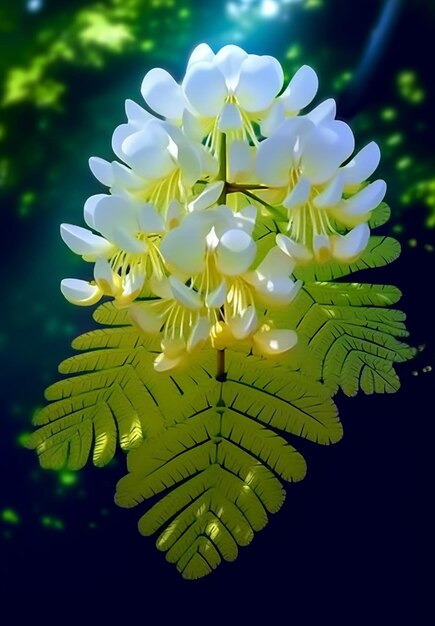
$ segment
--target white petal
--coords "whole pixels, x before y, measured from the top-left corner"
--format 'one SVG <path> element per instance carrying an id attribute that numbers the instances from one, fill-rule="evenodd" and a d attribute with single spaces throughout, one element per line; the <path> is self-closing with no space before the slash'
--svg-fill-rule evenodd
<path id="1" fill-rule="evenodd" d="M 137 127 L 133 124 L 122 124 L 116 127 L 112 135 L 112 148 L 117 157 L 124 161 L 125 161 L 125 154 L 122 147 L 124 142 L 129 136 L 137 131 Z"/>
<path id="2" fill-rule="evenodd" d="M 262 295 L 267 304 L 279 306 L 290 304 L 294 299 L 298 293 L 302 285 L 301 281 L 294 282 L 292 279 L 286 276 L 279 275 L 264 278 L 260 281 L 257 287 L 257 291 Z"/>
<path id="3" fill-rule="evenodd" d="M 334 120 L 334 121 L 330 123 L 330 126 L 336 134 L 338 138 L 337 152 L 342 163 L 350 157 L 353 152 L 355 148 L 355 139 L 352 131 L 349 125 L 342 121 L 338 120 Z"/>
<path id="4" fill-rule="evenodd" d="M 256 270 L 256 271 L 260 277 L 269 277 L 278 275 L 289 276 L 294 268 L 294 262 L 289 257 L 287 253 L 278 247 L 273 247 L 267 254 Z M 276 239 L 277 245 L 281 238 L 287 238 L 283 235 L 277 235 Z"/>
<path id="5" fill-rule="evenodd" d="M 228 89 L 233 92 L 237 85 L 239 80 L 240 73 L 242 62 L 249 56 L 246 52 L 238 46 L 230 44 L 225 46 L 219 50 L 215 57 L 214 64 L 221 72 L 225 78 Z"/>
<path id="6" fill-rule="evenodd" d="M 386 192 L 386 183 L 382 180 L 377 180 L 365 187 L 360 191 L 349 199 L 344 201 L 343 212 L 346 216 L 358 216 L 366 213 L 377 207 L 384 197 Z"/>
<path id="7" fill-rule="evenodd" d="M 165 70 L 160 68 L 154 68 L 145 75 L 142 83 L 141 90 L 142 95 L 149 107 L 164 117 L 172 119 L 181 119 L 186 105 L 182 89 L 176 82 L 172 76 Z"/>
<path id="8" fill-rule="evenodd" d="M 214 290 L 206 295 L 205 304 L 208 309 L 216 308 L 220 308 L 225 303 L 227 291 L 227 286 L 225 281 L 222 281 L 218 287 Z"/>
<path id="9" fill-rule="evenodd" d="M 216 232 L 215 228 L 214 226 L 206 236 L 207 250 L 210 251 L 214 252 L 219 244 L 219 238 Z"/>
<path id="10" fill-rule="evenodd" d="M 172 299 L 172 292 L 171 287 L 169 281 L 166 277 L 159 279 L 155 275 L 151 275 L 148 281 L 148 285 L 152 293 L 161 299 Z"/>
<path id="11" fill-rule="evenodd" d="M 283 71 L 279 62 L 273 57 L 267 55 L 261 56 L 253 55 L 249 55 L 242 63 L 240 70 L 240 77 L 235 93 L 239 103 L 247 112 L 258 112 L 268 107 L 281 88 L 283 83 Z"/>
<path id="12" fill-rule="evenodd" d="M 130 135 L 122 142 L 122 149 L 124 153 L 124 161 L 139 174 L 150 179 L 159 179 L 167 176 L 173 172 L 176 166 L 167 147 L 168 140 L 164 146 L 163 138 L 158 137 L 155 132 L 151 133 L 150 123 L 145 129 Z"/>
<path id="13" fill-rule="evenodd" d="M 157 233 L 164 232 L 165 228 L 164 221 L 162 217 L 158 212 L 153 204 L 149 203 L 142 203 L 139 208 L 139 224 L 141 232 L 150 233 Z"/>
<path id="14" fill-rule="evenodd" d="M 103 184 L 109 187 L 113 185 L 113 179 L 112 168 L 111 163 L 101 158 L 97 157 L 91 157 L 89 160 L 89 166 L 91 171 L 97 180 Z"/>
<path id="15" fill-rule="evenodd" d="M 218 270 L 224 274 L 232 276 L 241 274 L 247 271 L 254 260 L 256 252 L 256 246 L 250 235 L 239 229 L 232 229 L 225 232 L 221 238 L 217 250 L 217 254 L 216 263 Z"/>
<path id="16" fill-rule="evenodd" d="M 349 126 L 343 122 L 339 121 L 335 121 L 328 125 L 322 125 L 317 127 L 306 137 L 304 142 L 301 163 L 304 175 L 314 184 L 319 184 L 327 181 L 335 174 L 338 168 L 348 156 L 352 153 L 354 145 L 354 140 L 352 132 Z"/>
<path id="17" fill-rule="evenodd" d="M 220 204 L 218 207 L 212 210 L 202 211 L 195 211 L 187 214 L 184 218 L 182 224 L 183 228 L 190 233 L 190 238 L 199 238 L 205 241 L 205 238 L 220 216 L 220 210 L 225 208 L 229 211 L 229 209 Z"/>
<path id="18" fill-rule="evenodd" d="M 294 331 L 285 329 L 272 329 L 274 330 L 262 331 L 257 332 L 253 337 L 255 346 L 262 354 L 271 356 L 281 354 L 289 350 L 295 346 L 297 342 L 297 335 Z"/>
<path id="19" fill-rule="evenodd" d="M 160 353 L 154 361 L 154 367 L 155 371 L 160 372 L 158 373 L 170 371 L 176 368 L 180 364 L 183 359 L 183 356 L 180 356 L 173 358 L 168 357 L 165 353 Z"/>
<path id="20" fill-rule="evenodd" d="M 269 137 L 277 131 L 281 125 L 285 120 L 285 111 L 283 102 L 277 99 L 272 104 L 267 114 L 263 119 L 260 124 L 260 130 L 263 137 Z"/>
<path id="21" fill-rule="evenodd" d="M 128 167 L 114 160 L 111 165 L 112 166 L 113 180 L 113 187 L 120 187 L 128 189 L 135 189 L 143 187 L 145 183 L 144 179 L 140 177 L 136 174 Z"/>
<path id="22" fill-rule="evenodd" d="M 174 358 L 182 356 L 186 349 L 186 341 L 182 338 L 166 338 L 161 340 L 161 347 L 167 357 Z"/>
<path id="23" fill-rule="evenodd" d="M 168 146 L 171 142 L 171 138 L 176 145 L 186 140 L 182 130 L 171 120 L 160 120 L 156 118 L 150 125 L 151 131 L 157 143 L 161 141 L 161 145 Z"/>
<path id="24" fill-rule="evenodd" d="M 229 326 L 232 333 L 235 338 L 241 340 L 245 339 L 248 336 L 256 329 L 258 323 L 258 319 L 255 307 L 249 306 L 243 311 L 242 315 L 238 316 L 232 317 L 229 322 Z"/>
<path id="25" fill-rule="evenodd" d="M 133 273 L 130 271 L 122 282 L 122 290 L 121 294 L 117 297 L 117 304 L 125 306 L 130 304 L 135 298 L 139 296 L 142 290 L 145 280 L 145 274 L 137 270 Z"/>
<path id="26" fill-rule="evenodd" d="M 92 232 L 87 229 L 78 226 L 67 224 L 61 224 L 60 231 L 62 239 L 71 250 L 77 254 L 91 256 L 109 257 L 114 251 L 114 246 L 105 239 L 92 233 Z"/>
<path id="27" fill-rule="evenodd" d="M 197 310 L 201 308 L 202 304 L 200 296 L 197 292 L 192 289 L 188 287 L 174 276 L 170 276 L 169 279 L 170 284 L 174 298 L 183 306 L 189 309 L 193 310 Z"/>
<path id="28" fill-rule="evenodd" d="M 187 98 L 198 114 L 208 117 L 212 117 L 218 114 L 222 108 L 227 94 L 227 89 L 224 78 L 220 71 L 210 63 L 201 61 L 193 65 L 188 71 L 183 81 L 183 88 Z"/>
<path id="29" fill-rule="evenodd" d="M 103 295 L 101 289 L 96 285 L 92 285 L 85 281 L 78 279 L 62 279 L 60 287 L 61 291 L 64 296 L 70 303 L 81 306 L 89 306 L 99 301 Z"/>
<path id="30" fill-rule="evenodd" d="M 127 99 L 125 102 L 125 110 L 128 121 L 134 124 L 139 128 L 145 124 L 154 117 L 147 111 L 131 99 Z"/>
<path id="31" fill-rule="evenodd" d="M 308 119 L 312 122 L 317 126 L 325 123 L 327 124 L 331 122 L 335 119 L 336 113 L 336 103 L 334 99 L 331 98 L 324 101 L 303 117 Z"/>
<path id="32" fill-rule="evenodd" d="M 253 176 L 253 161 L 251 149 L 247 141 L 241 140 L 235 140 L 230 142 L 228 149 L 228 163 L 229 177 L 231 181 L 240 181 L 247 180 L 248 178 Z"/>
<path id="33" fill-rule="evenodd" d="M 125 230 L 133 234 L 138 230 L 138 223 L 135 208 L 132 203 L 126 198 L 116 195 L 102 195 L 93 203 L 92 210 L 92 216 L 93 228 L 101 233 L 108 239 L 112 241 L 114 230 L 119 229 Z M 87 209 L 85 204 L 85 215 Z"/>
<path id="34" fill-rule="evenodd" d="M 378 166 L 380 161 L 381 154 L 378 145 L 372 141 L 357 153 L 349 163 L 345 166 L 342 169 L 346 184 L 358 184 L 364 181 L 371 176 Z"/>
<path id="35" fill-rule="evenodd" d="M 239 212 L 233 213 L 233 219 L 238 228 L 242 228 L 247 234 L 252 235 L 255 226 L 257 214 L 257 209 L 252 205 L 248 205 Z"/>
<path id="36" fill-rule="evenodd" d="M 87 225 L 94 229 L 96 229 L 94 218 L 95 209 L 101 201 L 109 196 L 106 194 L 97 194 L 88 198 L 85 203 L 84 208 L 84 219 Z"/>
<path id="37" fill-rule="evenodd" d="M 259 180 L 268 185 L 277 187 L 288 186 L 290 169 L 293 165 L 292 156 L 292 147 L 287 136 L 282 134 L 278 134 L 268 138 L 260 143 L 257 154 L 256 167 L 256 174 Z"/>
<path id="38" fill-rule="evenodd" d="M 114 273 L 108 262 L 104 259 L 98 258 L 95 263 L 94 272 L 94 276 L 98 286 L 106 295 L 116 296 L 120 289 L 120 279 L 118 275 Z"/>
<path id="39" fill-rule="evenodd" d="M 318 209 L 322 209 L 328 207 L 335 206 L 341 201 L 344 187 L 344 178 L 341 173 L 338 173 L 320 194 L 315 198 L 313 203 Z"/>
<path id="40" fill-rule="evenodd" d="M 219 131 L 226 132 L 230 130 L 238 130 L 243 128 L 243 123 L 241 115 L 239 110 L 235 104 L 228 102 L 224 104 L 219 120 Z"/>
<path id="41" fill-rule="evenodd" d="M 331 242 L 330 238 L 326 235 L 321 234 L 319 235 L 313 235 L 313 248 L 314 254 L 317 260 L 322 263 L 330 260 L 331 256 Z"/>
<path id="42" fill-rule="evenodd" d="M 218 159 L 215 157 L 207 150 L 203 146 L 199 146 L 200 150 L 202 164 L 202 168 L 203 176 L 208 176 L 212 179 L 217 177 L 218 173 L 219 166 Z"/>
<path id="43" fill-rule="evenodd" d="M 188 339 L 186 348 L 189 353 L 204 344 L 207 340 L 209 336 L 211 325 L 210 327 L 210 322 L 207 317 L 200 316 L 198 320 L 192 329 Z"/>
<path id="44" fill-rule="evenodd" d="M 182 127 L 187 137 L 188 137 L 197 141 L 201 141 L 208 133 L 210 126 L 210 122 L 199 117 L 187 109 L 184 110 L 182 121 Z"/>
<path id="45" fill-rule="evenodd" d="M 282 204 L 288 209 L 293 209 L 298 207 L 306 203 L 310 195 L 311 190 L 311 186 L 309 181 L 305 178 L 301 177 L 298 181 L 295 186 L 286 197 Z"/>
<path id="46" fill-rule="evenodd" d="M 224 181 L 218 181 L 209 184 L 205 187 L 203 191 L 192 201 L 188 205 L 188 210 L 191 212 L 197 211 L 201 211 L 215 204 L 221 195 L 224 185 Z"/>
<path id="47" fill-rule="evenodd" d="M 163 320 L 156 307 L 151 303 L 132 303 L 128 310 L 131 318 L 145 333 L 155 334 L 159 333 L 163 323 Z"/>
<path id="48" fill-rule="evenodd" d="M 195 47 L 195 48 L 191 54 L 188 61 L 187 68 L 188 69 L 196 63 L 203 61 L 212 62 L 215 56 L 212 50 L 209 45 L 205 43 L 202 43 Z"/>
<path id="49" fill-rule="evenodd" d="M 297 112 L 307 106 L 313 99 L 317 93 L 319 81 L 316 73 L 311 67 L 304 65 L 294 75 L 285 91 L 280 97 L 287 112 Z"/>
<path id="50" fill-rule="evenodd" d="M 231 209 L 225 205 L 220 205 L 212 211 L 207 212 L 208 214 L 213 216 L 213 224 L 206 237 L 207 241 L 207 246 L 210 251 L 214 251 L 219 243 L 220 238 L 224 235 L 224 233 L 233 228 L 237 228 L 237 224 L 234 218 L 234 215 Z"/>
<path id="51" fill-rule="evenodd" d="M 166 214 L 166 224 L 168 229 L 172 229 L 176 227 L 180 224 L 183 214 L 181 205 L 178 200 L 174 199 L 169 203 Z"/>
<path id="52" fill-rule="evenodd" d="M 196 145 L 187 143 L 185 140 L 178 147 L 178 155 L 177 159 L 179 167 L 181 171 L 182 182 L 186 187 L 190 187 L 194 185 L 196 181 L 200 178 L 202 167 L 200 151 Z"/>
<path id="53" fill-rule="evenodd" d="M 312 260 L 313 256 L 309 249 L 304 245 L 295 241 L 287 236 L 279 233 L 276 237 L 276 242 L 280 249 L 292 258 L 297 261 L 306 262 Z"/>
<path id="54" fill-rule="evenodd" d="M 124 251 L 133 254 L 138 254 L 145 253 L 148 248 L 147 244 L 145 242 L 138 239 L 130 232 L 121 228 L 115 226 L 112 231 L 111 237 L 114 243 L 120 248 Z"/>
<path id="55" fill-rule="evenodd" d="M 367 224 L 364 223 L 357 226 L 344 236 L 333 236 L 332 240 L 333 256 L 340 261 L 344 261 L 348 262 L 356 258 L 366 247 L 370 237 L 370 230 Z"/>

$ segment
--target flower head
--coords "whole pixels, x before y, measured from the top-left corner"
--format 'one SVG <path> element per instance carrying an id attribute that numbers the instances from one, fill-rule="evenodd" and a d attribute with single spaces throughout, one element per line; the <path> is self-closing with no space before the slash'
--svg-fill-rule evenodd
<path id="1" fill-rule="evenodd" d="M 277 356 L 291 349 L 298 339 L 293 329 L 278 327 L 276 307 L 290 307 L 302 284 L 291 277 L 295 264 L 327 262 L 330 258 L 350 262 L 364 250 L 370 235 L 368 219 L 385 194 L 384 181 L 367 182 L 379 163 L 380 151 L 373 141 L 351 158 L 355 142 L 350 126 L 336 119 L 335 102 L 328 99 L 304 115 L 299 114 L 314 98 L 319 84 L 315 71 L 306 65 L 299 69 L 283 91 L 283 70 L 276 58 L 251 54 L 232 44 L 215 53 L 204 43 L 193 50 L 184 76 L 179 84 L 167 71 L 157 67 L 146 74 L 141 91 L 151 113 L 130 100 L 126 101 L 127 122 L 115 128 L 111 144 L 118 161 L 109 162 L 94 156 L 89 161 L 94 176 L 110 190 L 91 196 L 84 205 L 84 220 L 89 228 L 62 223 L 61 234 L 68 247 L 94 265 L 93 280 L 63 279 L 60 289 L 68 300 L 80 305 L 92 305 L 105 295 L 113 298 L 116 306 L 127 307 L 131 318 L 141 331 L 159 335 L 161 348 L 154 367 L 163 372 L 183 364 L 205 344 L 221 351 L 241 341 L 263 356 Z M 273 222 L 276 237 L 265 237 Z"/>
<path id="2" fill-rule="evenodd" d="M 61 224 L 61 235 L 67 245 L 74 251 L 88 261 L 95 261 L 94 277 L 95 285 L 87 286 L 86 282 L 82 280 L 83 297 L 77 280 L 67 279 L 62 282 L 62 291 L 69 301 L 83 305 L 92 304 L 104 295 L 111 295 L 119 305 L 126 305 L 138 296 L 149 277 L 164 278 L 164 268 L 159 249 L 159 242 L 168 226 L 152 204 L 139 201 L 132 197 L 100 194 L 89 198 L 85 206 L 85 218 L 88 225 L 103 236 L 95 235 L 91 231 L 77 226 L 66 224 Z M 86 294 L 92 287 L 93 297 L 90 302 Z M 168 210 L 170 219 L 172 212 Z M 69 289 L 74 284 L 74 290 Z"/>
<path id="3" fill-rule="evenodd" d="M 257 343 L 257 348 L 270 353 L 279 353 L 278 349 L 257 341 L 259 325 L 259 311 L 265 304 L 272 306 L 289 304 L 299 290 L 300 282 L 296 283 L 289 277 L 294 264 L 275 246 L 258 266 L 254 262 L 256 255 L 256 244 L 252 236 L 256 218 L 256 209 L 250 205 L 235 213 L 227 206 L 221 205 L 204 211 L 196 211 L 185 216 L 180 225 L 167 234 L 162 243 L 160 249 L 170 275 L 156 287 L 161 299 L 136 304 L 133 309 L 133 318 L 145 332 L 162 332 L 162 356 L 155 362 L 159 369 L 168 369 L 209 340 L 212 345 L 220 349 L 237 341 L 250 339 Z"/>
<path id="4" fill-rule="evenodd" d="M 371 233 L 367 224 L 372 209 L 379 205 L 385 195 L 386 185 L 381 179 L 363 187 L 364 182 L 375 171 L 380 159 L 379 147 L 372 141 L 346 164 L 353 151 L 355 142 L 349 125 L 328 116 L 317 119 L 308 115 L 284 121 L 275 132 L 260 145 L 256 161 L 257 177 L 274 189 L 278 201 L 288 212 L 287 235 L 279 235 L 278 244 L 282 250 L 302 263 L 314 259 L 321 262 L 334 258 L 340 261 L 353 261 L 366 247 Z M 342 230 L 351 229 L 346 234 Z"/>

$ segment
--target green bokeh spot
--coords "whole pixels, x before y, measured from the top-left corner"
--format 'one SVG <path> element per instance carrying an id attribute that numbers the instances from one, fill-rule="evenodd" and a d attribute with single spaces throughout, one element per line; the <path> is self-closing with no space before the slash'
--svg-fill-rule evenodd
<path id="1" fill-rule="evenodd" d="M 56 518 L 48 516 L 43 516 L 41 519 L 41 525 L 47 528 L 51 528 L 57 530 L 62 530 L 64 529 L 64 525 L 62 521 Z"/>
<path id="2" fill-rule="evenodd" d="M 75 485 L 78 481 L 78 475 L 74 472 L 67 470 L 62 470 L 61 472 L 60 470 L 58 477 L 61 484 L 68 487 Z"/>
<path id="3" fill-rule="evenodd" d="M 382 120 L 387 121 L 392 121 L 396 119 L 397 117 L 397 110 L 391 107 L 385 107 L 381 112 L 380 116 Z"/>
<path id="4" fill-rule="evenodd" d="M 3 510 L 1 514 L 1 518 L 4 523 L 16 525 L 19 524 L 21 520 L 19 516 L 14 510 L 10 508 L 7 508 Z"/>

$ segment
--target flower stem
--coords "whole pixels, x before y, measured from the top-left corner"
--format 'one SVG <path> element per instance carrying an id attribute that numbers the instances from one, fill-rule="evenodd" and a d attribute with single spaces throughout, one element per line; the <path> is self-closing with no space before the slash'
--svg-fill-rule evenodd
<path id="1" fill-rule="evenodd" d="M 227 187 L 227 156 L 226 133 L 220 133 L 219 142 L 219 169 L 217 177 L 217 180 L 223 181 L 224 185 L 220 196 L 217 201 L 218 206 L 226 203 Z"/>
<path id="2" fill-rule="evenodd" d="M 231 183 L 227 183 L 227 193 L 235 193 L 240 192 L 244 193 L 247 190 L 265 190 L 270 188 L 260 184 L 247 184 Z"/>
<path id="3" fill-rule="evenodd" d="M 217 353 L 217 367 L 216 380 L 219 382 L 225 382 L 226 378 L 225 363 L 225 351 L 224 349 L 222 350 L 218 350 Z"/>
<path id="4" fill-rule="evenodd" d="M 219 165 L 218 180 L 224 181 L 224 185 L 221 193 L 216 204 L 221 205 L 226 204 L 227 188 L 227 156 L 226 133 L 220 133 L 219 158 Z M 217 365 L 216 380 L 223 383 L 226 379 L 225 364 L 225 349 L 217 350 Z M 219 319 L 224 321 L 224 311 L 222 306 L 219 312 Z"/>
<path id="5" fill-rule="evenodd" d="M 271 213 L 272 217 L 278 221 L 288 221 L 288 217 L 278 209 L 265 201 L 263 199 L 246 189 L 240 191 L 246 196 L 263 205 Z"/>

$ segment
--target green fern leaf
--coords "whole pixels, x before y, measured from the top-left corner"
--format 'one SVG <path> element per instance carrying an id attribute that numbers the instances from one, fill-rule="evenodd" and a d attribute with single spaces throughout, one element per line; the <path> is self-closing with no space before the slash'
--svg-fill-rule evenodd
<path id="1" fill-rule="evenodd" d="M 322 264 L 313 263 L 298 267 L 294 271 L 294 275 L 305 282 L 325 281 L 329 281 L 346 276 L 359 270 L 381 267 L 390 263 L 396 259 L 400 253 L 400 245 L 398 241 L 390 237 L 372 236 L 365 250 L 355 262 L 351 263 L 342 263 L 332 260 Z"/>
<path id="2" fill-rule="evenodd" d="M 381 226 L 387 222 L 390 218 L 391 214 L 391 210 L 388 204 L 382 201 L 371 213 L 370 220 L 369 218 L 368 224 L 371 229 Z"/>
<path id="3" fill-rule="evenodd" d="M 97 308 L 94 318 L 103 324 L 125 324 L 88 332 L 74 340 L 73 347 L 84 352 L 63 361 L 58 368 L 62 374 L 74 375 L 50 386 L 46 391 L 46 397 L 51 403 L 38 412 L 34 420 L 34 424 L 41 427 L 28 438 L 27 446 L 37 451 L 43 468 L 57 469 L 64 467 L 75 470 L 85 466 L 93 444 L 93 461 L 96 466 L 106 465 L 115 455 L 117 440 L 122 449 L 128 450 L 140 445 L 144 437 L 155 435 L 182 415 L 183 394 L 209 379 L 200 367 L 195 373 L 196 377 L 189 375 L 163 378 L 153 369 L 153 361 L 159 349 L 158 342 L 140 332 L 130 324 L 125 311 L 117 311 L 110 303 Z M 174 415 L 174 401 L 177 407 L 177 415 Z"/>
<path id="4" fill-rule="evenodd" d="M 304 458 L 275 430 L 279 430 L 323 444 L 337 442 L 342 435 L 342 428 L 327 390 L 318 383 L 281 365 L 230 351 L 227 356 L 229 365 L 225 383 L 212 379 L 190 399 L 190 415 L 129 453 L 128 458 L 129 474 L 118 483 L 116 502 L 123 507 L 130 507 L 164 492 L 162 499 L 143 515 L 139 523 L 139 531 L 146 536 L 161 530 L 156 545 L 186 578 L 199 578 L 211 572 L 223 560 L 231 561 L 236 558 L 239 546 L 248 545 L 255 533 L 266 525 L 269 513 L 275 513 L 282 505 L 285 495 L 280 479 L 294 482 L 304 478 L 306 470 Z"/>
<path id="5" fill-rule="evenodd" d="M 302 371 L 325 383 L 334 394 L 340 388 L 349 396 L 355 395 L 360 387 L 366 393 L 391 393 L 398 390 L 400 383 L 392 364 L 404 362 L 415 355 L 415 349 L 398 339 L 409 336 L 404 323 L 405 314 L 388 306 L 397 302 L 401 294 L 397 288 L 389 286 L 352 283 L 307 283 L 300 294 L 297 305 L 291 309 L 287 322 L 296 328 L 304 350 L 301 367 Z"/>

